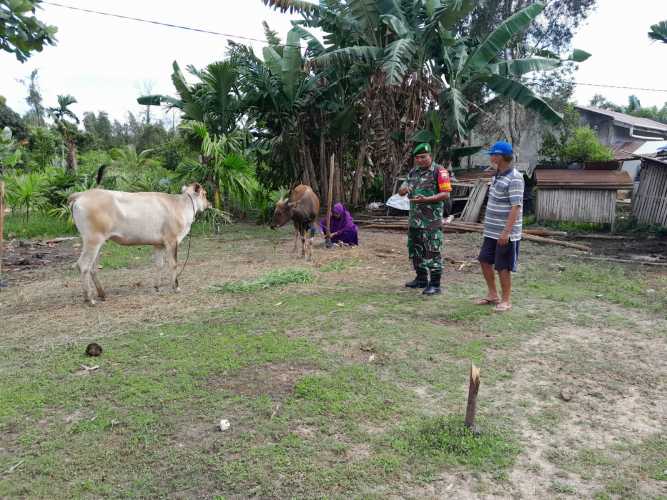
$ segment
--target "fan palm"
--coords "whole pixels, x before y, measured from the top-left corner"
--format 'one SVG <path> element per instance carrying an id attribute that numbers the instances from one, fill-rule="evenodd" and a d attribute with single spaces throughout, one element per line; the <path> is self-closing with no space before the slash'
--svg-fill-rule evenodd
<path id="1" fill-rule="evenodd" d="M 43 192 L 45 181 L 44 175 L 37 173 L 23 174 L 6 177 L 7 183 L 7 193 L 8 203 L 12 206 L 18 208 L 25 208 L 26 223 L 28 223 L 31 209 L 38 208 L 46 201 Z"/>
<path id="2" fill-rule="evenodd" d="M 223 205 L 223 200 L 243 207 L 248 206 L 257 188 L 254 166 L 243 155 L 243 142 L 245 135 L 243 131 L 237 130 L 228 134 L 219 136 L 211 135 L 205 125 L 201 122 L 187 121 L 180 127 L 187 132 L 197 137 L 201 145 L 199 162 L 188 158 L 177 167 L 177 175 L 180 179 L 189 181 L 194 180 L 204 183 L 213 194 L 213 204 L 216 209 L 221 209 Z"/>

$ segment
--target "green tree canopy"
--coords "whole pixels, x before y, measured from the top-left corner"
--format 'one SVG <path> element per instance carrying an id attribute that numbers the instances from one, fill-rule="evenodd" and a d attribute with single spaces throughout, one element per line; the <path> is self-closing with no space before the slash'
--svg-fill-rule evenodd
<path id="1" fill-rule="evenodd" d="M 3 0 L 0 4 L 0 49 L 7 52 L 14 54 L 18 61 L 25 62 L 34 51 L 40 52 L 46 44 L 55 45 L 56 41 L 55 36 L 57 28 L 46 24 L 35 17 L 35 13 L 40 4 L 40 0 Z"/>

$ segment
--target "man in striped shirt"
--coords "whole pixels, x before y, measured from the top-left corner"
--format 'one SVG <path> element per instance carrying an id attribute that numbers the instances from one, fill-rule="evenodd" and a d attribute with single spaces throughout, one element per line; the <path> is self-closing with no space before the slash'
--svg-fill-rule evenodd
<path id="1" fill-rule="evenodd" d="M 520 241 L 522 236 L 522 211 L 524 188 L 524 182 L 522 174 L 512 167 L 513 153 L 512 145 L 500 140 L 489 150 L 491 164 L 496 168 L 496 174 L 493 179 L 488 198 L 484 222 L 484 241 L 478 258 L 488 289 L 486 297 L 477 301 L 479 305 L 494 305 L 497 312 L 511 311 L 511 273 L 517 271 Z M 499 276 L 502 294 L 499 298 L 496 286 L 494 267 Z"/>

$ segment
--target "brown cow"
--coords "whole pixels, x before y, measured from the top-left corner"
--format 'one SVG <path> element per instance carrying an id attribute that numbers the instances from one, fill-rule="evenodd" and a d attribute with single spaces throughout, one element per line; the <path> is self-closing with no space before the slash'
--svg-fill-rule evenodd
<path id="1" fill-rule="evenodd" d="M 178 245 L 188 233 L 197 213 L 210 207 L 205 190 L 198 182 L 184 187 L 180 195 L 151 192 L 130 193 L 100 189 L 93 189 L 83 192 L 74 193 L 68 198 L 73 217 L 82 239 L 82 249 L 78 264 L 81 274 L 81 281 L 85 300 L 91 304 L 95 304 L 91 283 L 95 285 L 100 300 L 105 300 L 105 292 L 96 276 L 99 253 L 102 246 L 109 239 L 121 245 L 151 245 L 155 248 L 154 261 L 158 268 L 155 289 L 159 288 L 165 253 L 167 257 L 171 276 L 172 287 L 178 292 L 178 281 L 176 271 Z"/>
<path id="2" fill-rule="evenodd" d="M 295 238 L 294 251 L 297 252 L 297 244 L 299 236 L 301 237 L 302 249 L 302 256 L 307 259 L 312 258 L 312 242 L 315 232 L 317 231 L 315 223 L 320 209 L 320 202 L 318 197 L 309 186 L 301 184 L 295 187 L 291 192 L 288 200 L 282 200 L 277 203 L 273 218 L 272 226 L 273 229 L 284 226 L 289 220 L 293 220 L 295 231 Z M 310 231 L 310 236 L 306 238 L 306 231 Z"/>

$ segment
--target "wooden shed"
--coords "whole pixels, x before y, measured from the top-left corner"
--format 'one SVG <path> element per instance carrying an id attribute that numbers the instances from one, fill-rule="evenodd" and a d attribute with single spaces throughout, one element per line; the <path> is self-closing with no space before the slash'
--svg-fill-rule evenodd
<path id="1" fill-rule="evenodd" d="M 550 220 L 555 221 L 587 222 L 594 223 L 607 223 L 612 225 L 612 231 L 615 224 L 617 191 L 623 189 L 632 189 L 633 183 L 627 172 L 616 170 L 602 170 L 538 169 L 535 173 L 538 192 L 537 196 L 536 215 L 538 221 Z"/>
<path id="2" fill-rule="evenodd" d="M 637 222 L 647 224 L 657 224 L 667 227 L 667 156 L 646 157 L 642 155 L 639 185 L 633 201 L 633 215 Z"/>

